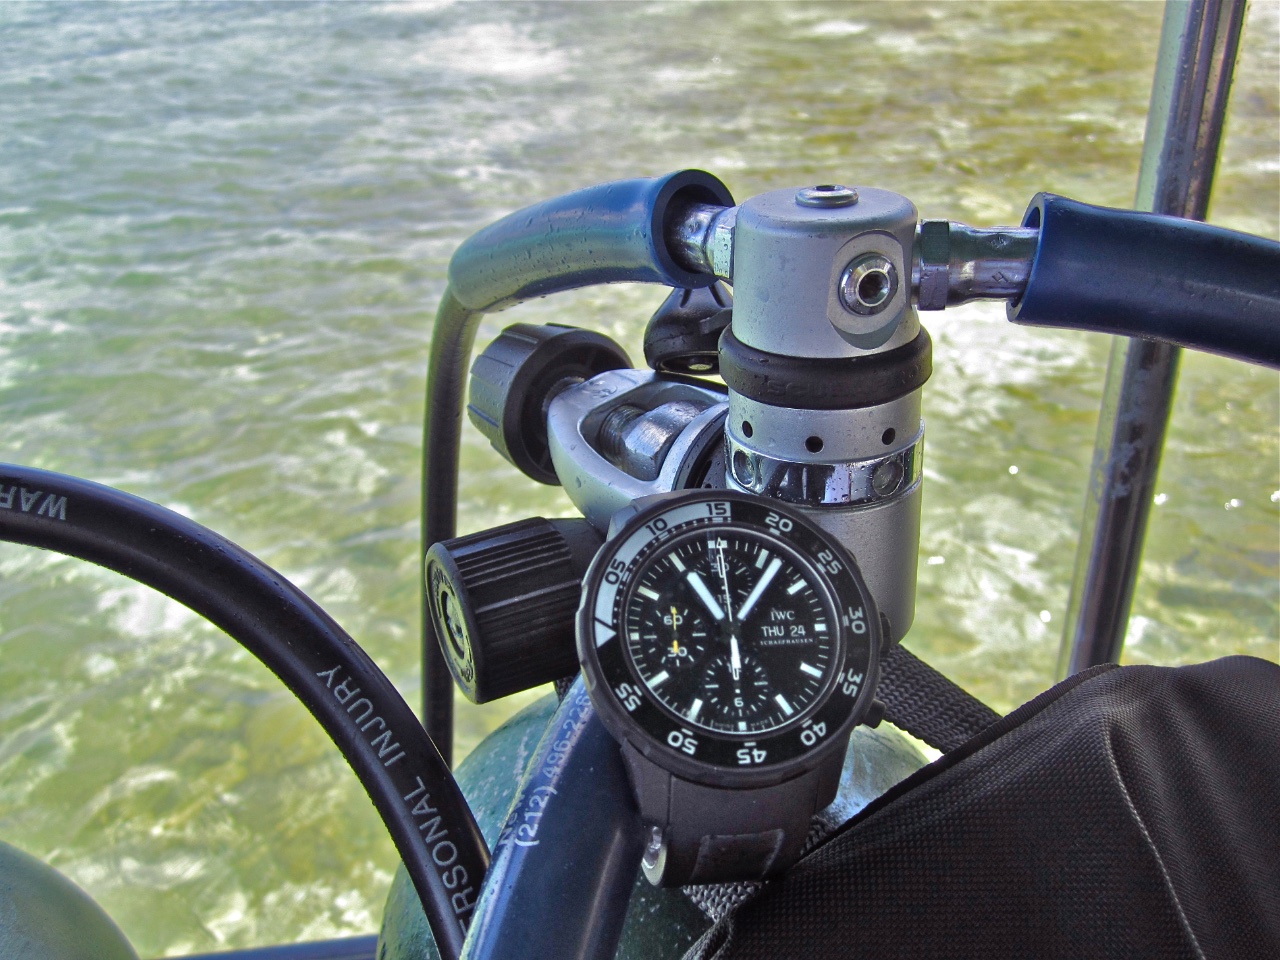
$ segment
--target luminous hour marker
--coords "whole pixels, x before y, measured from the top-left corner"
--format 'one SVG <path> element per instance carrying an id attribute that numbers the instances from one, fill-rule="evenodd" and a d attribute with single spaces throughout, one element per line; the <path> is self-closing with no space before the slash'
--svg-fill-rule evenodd
<path id="1" fill-rule="evenodd" d="M 754 565 L 758 569 L 762 569 L 770 555 L 768 551 L 762 548 L 759 552 Z"/>
<path id="2" fill-rule="evenodd" d="M 827 624 L 820 622 L 813 624 L 815 631 L 820 632 L 827 632 Z"/>
<path id="3" fill-rule="evenodd" d="M 796 580 L 785 592 L 789 595 L 793 595 L 803 589 L 805 585 L 804 581 L 800 580 Z"/>
<path id="4" fill-rule="evenodd" d="M 738 730 L 741 732 L 747 730 L 747 725 L 745 721 L 738 721 Z"/>
<path id="5" fill-rule="evenodd" d="M 630 641 L 637 644 L 640 640 L 640 634 L 637 632 L 632 632 L 630 635 Z"/>
<path id="6" fill-rule="evenodd" d="M 656 592 L 645 587 L 638 587 L 637 592 L 641 595 L 655 601 L 660 600 L 660 595 Z"/>
<path id="7" fill-rule="evenodd" d="M 703 700 L 695 698 L 686 714 L 687 719 L 692 721 L 696 719 L 703 705 Z"/>
<path id="8" fill-rule="evenodd" d="M 687 569 L 678 556 L 673 553 L 669 558 L 672 565 L 678 572 L 683 572 Z"/>
<path id="9" fill-rule="evenodd" d="M 782 694 L 779 694 L 774 697 L 775 700 L 787 716 L 791 715 L 795 712 Z"/>
<path id="10" fill-rule="evenodd" d="M 822 677 L 822 671 L 802 661 L 799 665 L 801 671 L 811 676 L 818 678 Z"/>
<path id="11" fill-rule="evenodd" d="M 669 674 L 667 671 L 663 671 L 652 677 L 648 682 L 649 688 L 656 688 L 668 679 L 669 679 Z"/>

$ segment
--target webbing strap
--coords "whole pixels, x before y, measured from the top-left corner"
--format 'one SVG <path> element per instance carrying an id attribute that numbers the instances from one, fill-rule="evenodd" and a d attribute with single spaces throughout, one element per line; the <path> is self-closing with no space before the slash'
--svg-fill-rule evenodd
<path id="1" fill-rule="evenodd" d="M 898 644 L 882 661 L 877 696 L 885 705 L 885 719 L 918 739 L 943 752 L 951 751 L 1001 718 L 997 713 Z"/>

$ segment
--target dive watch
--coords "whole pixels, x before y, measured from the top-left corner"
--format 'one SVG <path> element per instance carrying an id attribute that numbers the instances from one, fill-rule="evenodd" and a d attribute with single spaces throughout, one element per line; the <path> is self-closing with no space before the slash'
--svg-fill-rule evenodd
<path id="1" fill-rule="evenodd" d="M 648 837 L 642 868 L 651 883 L 666 886 L 766 878 L 790 865 L 801 852 L 812 816 L 835 797 L 850 731 L 871 709 L 878 674 L 881 628 L 875 606 L 854 561 L 839 542 L 792 507 L 759 496 L 726 490 L 699 490 L 649 497 L 613 518 L 609 537 L 587 571 L 576 631 L 578 652 L 593 703 L 608 731 L 620 742 Z"/>

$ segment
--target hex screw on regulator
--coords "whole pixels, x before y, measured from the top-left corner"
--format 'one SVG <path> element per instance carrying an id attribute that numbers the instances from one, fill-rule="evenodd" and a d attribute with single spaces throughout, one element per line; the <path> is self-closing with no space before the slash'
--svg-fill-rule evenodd
<path id="1" fill-rule="evenodd" d="M 831 208 L 849 206 L 858 202 L 858 193 L 855 189 L 835 184 L 824 184 L 816 186 L 803 188 L 796 193 L 796 203 L 802 206 L 821 208 Z"/>
<path id="2" fill-rule="evenodd" d="M 839 293 L 842 305 L 852 312 L 863 316 L 878 314 L 891 302 L 897 290 L 898 282 L 897 270 L 892 261 L 879 254 L 871 254 L 859 258 L 848 265 L 842 274 L 839 286 Z"/>
<path id="3" fill-rule="evenodd" d="M 872 472 L 871 483 L 873 490 L 878 496 L 885 497 L 892 495 L 901 487 L 905 474 L 902 464 L 896 460 L 887 460 L 880 463 Z"/>

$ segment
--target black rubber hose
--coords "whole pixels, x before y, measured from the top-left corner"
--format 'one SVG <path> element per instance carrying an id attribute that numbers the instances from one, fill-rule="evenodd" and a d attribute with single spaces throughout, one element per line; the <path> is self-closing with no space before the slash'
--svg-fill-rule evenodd
<path id="1" fill-rule="evenodd" d="M 558 960 L 597 960 L 615 957 L 639 870 L 646 839 L 621 751 L 593 709 L 581 674 L 571 686 L 533 754 L 511 804 L 495 850 L 489 881 L 480 899 L 464 953 L 465 960 L 505 960 L 554 957 Z"/>
<path id="2" fill-rule="evenodd" d="M 301 700 L 346 757 L 386 825 L 416 889 L 444 959 L 457 959 L 489 861 L 489 853 L 469 808 L 438 751 L 394 686 L 357 644 L 318 605 L 277 572 L 224 537 L 152 502 L 89 481 L 31 468 L 0 463 L 0 539 L 59 552 L 104 566 L 160 591 L 211 621 L 253 653 Z"/>
<path id="3" fill-rule="evenodd" d="M 1190 220 L 1141 212 L 1098 207 L 1043 192 L 1034 196 L 1023 223 L 1040 231 L 1036 253 L 1023 295 L 1008 306 L 1008 315 L 1015 323 L 1086 330 L 1157 340 L 1280 368 L 1280 242 Z"/>
<path id="4" fill-rule="evenodd" d="M 426 392 L 423 445 L 420 574 L 423 692 L 423 723 L 447 763 L 451 764 L 454 714 L 453 682 L 428 611 L 425 580 L 426 551 L 435 543 L 455 537 L 459 456 L 466 376 L 481 313 L 464 308 L 447 288 L 439 307 L 433 329 Z"/>

